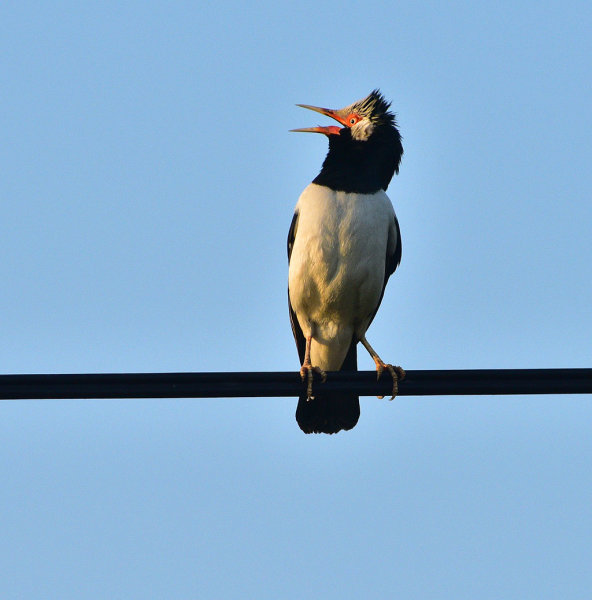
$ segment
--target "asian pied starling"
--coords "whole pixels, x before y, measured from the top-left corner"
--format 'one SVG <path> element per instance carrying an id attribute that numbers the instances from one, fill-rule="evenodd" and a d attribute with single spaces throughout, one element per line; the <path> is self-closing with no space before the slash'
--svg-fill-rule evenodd
<path id="1" fill-rule="evenodd" d="M 394 115 L 389 109 L 390 105 L 377 89 L 365 98 L 339 110 L 299 105 L 335 119 L 340 125 L 303 128 L 292 131 L 322 133 L 328 137 L 329 149 L 319 174 L 303 191 L 296 205 L 288 237 L 290 319 L 301 363 L 300 375 L 307 384 L 307 392 L 299 398 L 296 416 L 300 428 L 306 433 L 335 433 L 353 428 L 360 416 L 359 397 L 354 394 L 330 394 L 322 392 L 322 385 L 313 391 L 314 373 L 326 381 L 326 371 L 357 370 L 357 343 L 361 342 L 375 361 L 378 378 L 386 368 L 393 379 L 393 398 L 397 392 L 398 380 L 404 377 L 403 369 L 385 363 L 368 343 L 365 335 L 380 305 L 388 279 L 400 263 L 402 246 L 399 226 L 392 204 L 385 192 L 394 173 L 398 173 L 403 150 Z"/>

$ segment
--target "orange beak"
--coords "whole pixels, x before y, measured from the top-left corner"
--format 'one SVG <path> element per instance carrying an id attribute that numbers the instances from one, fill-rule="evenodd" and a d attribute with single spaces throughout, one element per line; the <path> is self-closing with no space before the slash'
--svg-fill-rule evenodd
<path id="1" fill-rule="evenodd" d="M 304 132 L 321 133 L 327 135 L 339 135 L 341 128 L 336 126 L 317 126 L 315 127 L 292 129 L 291 132 Z M 339 115 L 339 111 L 303 104 L 297 104 L 297 106 L 311 110 L 332 118 L 341 123 L 342 125 L 346 126 L 344 118 Z"/>

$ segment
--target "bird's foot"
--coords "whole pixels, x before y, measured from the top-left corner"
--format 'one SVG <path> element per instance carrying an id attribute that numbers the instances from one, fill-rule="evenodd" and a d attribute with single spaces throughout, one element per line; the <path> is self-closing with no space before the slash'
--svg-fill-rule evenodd
<path id="1" fill-rule="evenodd" d="M 397 396 L 398 392 L 398 384 L 399 380 L 403 380 L 405 377 L 405 372 L 403 368 L 399 366 L 394 366 L 390 364 L 385 363 L 379 360 L 375 360 L 377 372 L 377 380 L 379 380 L 384 370 L 388 370 L 391 375 L 393 380 L 393 384 L 392 395 L 390 399 L 391 401 Z M 383 396 L 378 396 L 379 400 L 385 397 Z"/>
<path id="2" fill-rule="evenodd" d="M 300 369 L 300 375 L 303 382 L 306 380 L 307 382 L 307 401 L 314 399 L 312 392 L 314 373 L 320 376 L 323 383 L 326 382 L 327 376 L 325 371 L 318 367 L 314 366 L 310 363 L 304 363 Z"/>

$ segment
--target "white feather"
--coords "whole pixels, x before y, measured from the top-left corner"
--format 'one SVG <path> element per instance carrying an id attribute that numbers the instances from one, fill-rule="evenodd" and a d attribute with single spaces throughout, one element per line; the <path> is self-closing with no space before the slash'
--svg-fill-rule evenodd
<path id="1" fill-rule="evenodd" d="M 350 130 L 352 139 L 360 141 L 366 141 L 372 134 L 374 130 L 374 125 L 372 121 L 368 118 L 364 118 L 353 125 Z"/>
<path id="2" fill-rule="evenodd" d="M 289 269 L 289 291 L 290 301 L 304 335 L 312 335 L 311 364 L 325 370 L 340 370 L 354 334 L 357 339 L 364 335 L 381 296 L 384 281 L 387 250 L 393 252 L 397 242 L 394 222 L 395 212 L 388 197 L 383 190 L 373 194 L 362 194 L 341 192 L 311 183 L 301 194 L 296 207 L 299 216 Z"/>

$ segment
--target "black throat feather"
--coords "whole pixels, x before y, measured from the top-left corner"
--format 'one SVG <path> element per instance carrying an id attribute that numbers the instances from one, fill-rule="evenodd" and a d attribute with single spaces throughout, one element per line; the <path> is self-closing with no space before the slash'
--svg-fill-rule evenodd
<path id="1" fill-rule="evenodd" d="M 394 174 L 398 172 L 403 151 L 400 133 L 394 125 L 389 124 L 378 127 L 366 141 L 353 140 L 349 127 L 341 129 L 339 135 L 329 135 L 329 151 L 325 159 L 320 173 L 312 183 L 325 186 L 335 191 L 370 194 L 382 190 L 386 190 Z"/>

